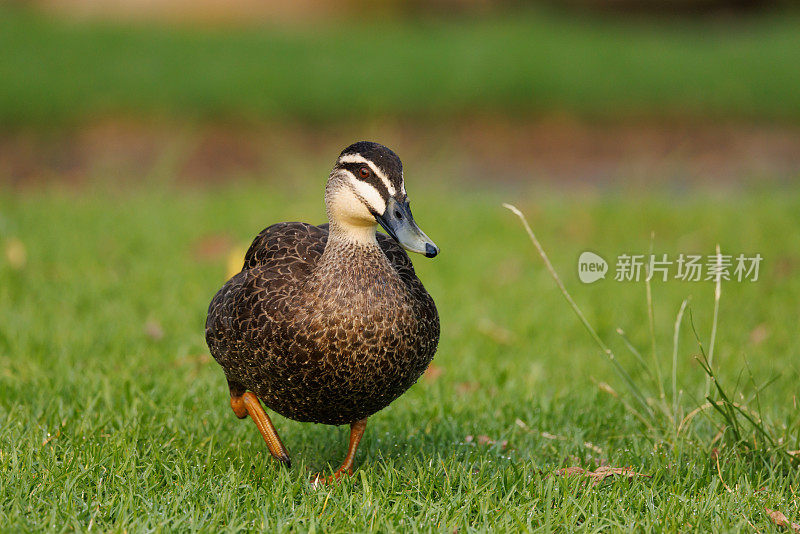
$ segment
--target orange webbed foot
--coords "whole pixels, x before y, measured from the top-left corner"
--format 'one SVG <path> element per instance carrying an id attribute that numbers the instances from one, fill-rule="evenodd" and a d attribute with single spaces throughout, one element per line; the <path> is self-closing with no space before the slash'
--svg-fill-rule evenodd
<path id="1" fill-rule="evenodd" d="M 365 431 L 367 419 L 366 418 L 350 424 L 350 438 L 347 456 L 342 464 L 332 475 L 328 476 L 321 472 L 314 475 L 309 482 L 314 485 L 325 485 L 333 483 L 345 476 L 351 476 L 353 472 L 353 466 L 355 455 L 362 437 Z"/>

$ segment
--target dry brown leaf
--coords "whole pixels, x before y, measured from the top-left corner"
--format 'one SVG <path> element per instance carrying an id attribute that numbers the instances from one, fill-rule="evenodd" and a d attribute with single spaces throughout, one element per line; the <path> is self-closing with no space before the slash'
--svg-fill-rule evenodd
<path id="1" fill-rule="evenodd" d="M 471 435 L 467 435 L 465 438 L 465 443 L 470 443 L 475 442 L 479 445 L 484 445 L 491 446 L 499 444 L 500 448 L 504 450 L 508 447 L 508 441 L 506 440 L 499 442 L 493 439 L 486 435 L 480 435 L 476 438 Z"/>
<path id="2" fill-rule="evenodd" d="M 566 476 L 583 475 L 587 476 L 588 471 L 583 468 L 576 466 L 571 467 L 562 468 L 555 471 L 554 473 L 558 476 Z"/>
<path id="3" fill-rule="evenodd" d="M 234 246 L 233 238 L 227 234 L 209 234 L 195 241 L 192 246 L 192 254 L 195 259 L 203 261 L 214 261 L 226 258 L 229 253 Z"/>
<path id="4" fill-rule="evenodd" d="M 443 368 L 434 364 L 430 364 L 424 373 L 423 377 L 426 381 L 431 383 L 434 382 L 443 374 L 444 370 Z"/>
<path id="5" fill-rule="evenodd" d="M 27 262 L 27 251 L 23 242 L 16 238 L 11 238 L 6 241 L 5 248 L 5 256 L 8 263 L 14 270 L 20 270 L 24 268 Z"/>
<path id="6" fill-rule="evenodd" d="M 769 336 L 770 332 L 768 326 L 763 323 L 758 325 L 751 331 L 749 336 L 750 342 L 754 345 L 759 345 L 765 341 Z"/>
<path id="7" fill-rule="evenodd" d="M 456 384 L 455 388 L 458 393 L 464 395 L 476 391 L 481 388 L 479 382 L 462 382 L 457 384 Z"/>
<path id="8" fill-rule="evenodd" d="M 48 433 L 48 437 L 43 441 L 42 446 L 44 446 L 51 442 L 52 440 L 57 438 L 60 437 L 61 432 L 60 427 L 56 432 L 56 433 L 52 435 Z"/>
<path id="9" fill-rule="evenodd" d="M 584 442 L 584 446 L 589 449 L 598 454 L 602 454 L 603 453 L 602 449 L 598 446 L 593 444 L 593 443 L 586 441 L 588 442 Z"/>
<path id="10" fill-rule="evenodd" d="M 179 367 L 185 365 L 189 365 L 202 366 L 207 364 L 211 362 L 212 358 L 208 353 L 200 353 L 198 354 L 191 354 L 175 360 L 173 363 L 173 367 Z"/>
<path id="11" fill-rule="evenodd" d="M 524 421 L 520 420 L 522 419 L 517 418 L 515 421 L 515 424 L 524 430 L 530 432 L 531 430 Z"/>
<path id="12" fill-rule="evenodd" d="M 632 468 L 626 467 L 620 467 L 602 466 L 593 471 L 589 471 L 583 468 L 576 466 L 556 470 L 554 473 L 557 476 L 580 476 L 588 478 L 592 480 L 592 487 L 596 486 L 607 478 L 617 476 L 622 476 L 631 479 L 638 477 L 643 477 L 650 478 L 649 475 L 645 475 L 635 472 Z"/>
<path id="13" fill-rule="evenodd" d="M 779 511 L 766 508 L 764 508 L 773 523 L 779 526 L 787 528 L 796 533 L 800 533 L 800 524 L 791 522 L 786 516 L 786 515 Z"/>
<path id="14" fill-rule="evenodd" d="M 478 331 L 488 337 L 496 343 L 504 345 L 510 344 L 513 340 L 513 333 L 508 329 L 497 324 L 489 318 L 482 318 L 478 324 Z"/>
<path id="15" fill-rule="evenodd" d="M 145 334 L 152 339 L 158 341 L 164 337 L 164 332 L 162 327 L 160 323 L 155 320 L 151 319 L 145 322 L 144 328 Z"/>
<path id="16" fill-rule="evenodd" d="M 597 384 L 599 389 L 604 392 L 616 398 L 620 397 L 619 396 L 617 392 L 608 384 L 604 382 L 601 382 Z"/>

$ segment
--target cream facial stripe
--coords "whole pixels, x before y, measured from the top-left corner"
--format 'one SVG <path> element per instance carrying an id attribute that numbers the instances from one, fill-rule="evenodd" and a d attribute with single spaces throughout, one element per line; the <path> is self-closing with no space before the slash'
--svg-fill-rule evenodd
<path id="1" fill-rule="evenodd" d="M 356 178 L 353 174 L 348 171 L 344 171 L 348 174 L 348 180 L 355 193 L 376 213 L 382 215 L 386 209 L 386 203 L 377 189 L 371 185 Z"/>
<path id="2" fill-rule="evenodd" d="M 339 163 L 361 163 L 366 164 L 369 166 L 376 176 L 378 176 L 386 187 L 390 195 L 396 195 L 396 189 L 383 172 L 372 162 L 358 154 L 347 154 L 339 158 Z"/>

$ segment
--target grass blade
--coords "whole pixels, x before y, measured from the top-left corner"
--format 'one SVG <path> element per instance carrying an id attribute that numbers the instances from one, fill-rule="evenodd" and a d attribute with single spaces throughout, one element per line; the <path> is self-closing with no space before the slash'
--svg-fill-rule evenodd
<path id="1" fill-rule="evenodd" d="M 713 366 L 714 349 L 718 319 L 719 307 L 719 303 L 721 295 L 721 275 L 719 269 L 721 269 L 721 255 L 719 243 L 716 245 L 716 252 L 717 270 L 715 283 L 714 304 L 711 335 L 709 344 L 708 363 L 709 368 Z M 705 391 L 705 396 L 710 395 L 710 383 L 711 377 L 707 375 Z"/>
<path id="2" fill-rule="evenodd" d="M 656 348 L 654 308 L 653 304 L 652 291 L 650 280 L 652 274 L 650 264 L 647 264 L 645 268 L 646 270 L 645 282 L 647 307 L 649 330 L 651 345 L 651 355 L 656 375 L 659 394 L 659 398 L 663 400 L 665 395 L 663 380 L 657 356 Z M 654 233 L 651 233 L 649 256 L 652 262 L 654 256 Z"/>
<path id="3" fill-rule="evenodd" d="M 551 263 L 543 248 L 536 237 L 523 213 L 513 205 L 504 202 L 503 206 L 519 217 L 530 239 L 537 250 L 547 269 L 570 306 L 586 329 L 633 394 L 648 414 L 652 416 L 652 410 L 646 401 L 645 397 L 622 365 L 618 362 L 614 353 L 600 337 L 588 321 L 567 290 Z"/>
<path id="4" fill-rule="evenodd" d="M 672 365 L 672 387 L 673 409 L 673 417 L 676 424 L 681 419 L 678 411 L 677 376 L 678 350 L 680 328 L 685 310 L 689 301 L 689 298 L 683 300 L 678 312 L 674 327 Z M 676 434 L 677 432 L 677 425 L 676 428 Z"/>
<path id="5" fill-rule="evenodd" d="M 652 380 L 655 382 L 656 378 L 652 373 L 652 371 L 645 361 L 643 357 L 630 340 L 623 329 L 617 327 L 616 331 L 620 336 L 626 346 L 632 354 L 636 357 L 637 361 L 648 376 Z"/>

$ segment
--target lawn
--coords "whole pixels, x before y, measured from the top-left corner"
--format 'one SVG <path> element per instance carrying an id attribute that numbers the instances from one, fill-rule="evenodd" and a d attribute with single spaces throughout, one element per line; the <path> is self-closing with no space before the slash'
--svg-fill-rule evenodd
<path id="1" fill-rule="evenodd" d="M 123 25 L 106 22 L 65 22 L 5 7 L 0 12 L 0 124 L 17 127 L 62 125 L 110 116 L 168 116 L 248 122 L 283 119 L 320 121 L 359 120 L 388 115 L 436 119 L 485 112 L 528 116 L 560 114 L 607 120 L 625 118 L 697 118 L 754 119 L 796 123 L 800 118 L 800 50 L 799 13 L 789 12 L 743 18 L 652 20 L 636 21 L 535 11 L 468 18 L 392 20 L 372 19 L 282 27 L 257 25 L 243 28 L 172 28 L 165 25 Z"/>
<path id="2" fill-rule="evenodd" d="M 63 189 L 54 186 L 0 194 L 0 430 L 0 525 L 10 530 L 99 531 L 365 531 L 602 530 L 702 531 L 775 530 L 766 508 L 800 519 L 800 472 L 784 452 L 800 449 L 800 417 L 796 395 L 800 377 L 797 303 L 800 298 L 800 196 L 795 186 L 728 190 L 585 191 L 509 188 L 504 193 L 475 186 L 468 190 L 446 183 L 422 184 L 408 164 L 407 181 L 418 222 L 443 250 L 437 259 L 414 258 L 418 273 L 439 305 L 443 334 L 432 371 L 396 402 L 370 419 L 354 476 L 333 486 L 314 488 L 306 481 L 314 470 L 335 468 L 345 452 L 346 429 L 296 423 L 275 415 L 274 420 L 294 459 L 290 471 L 273 461 L 254 425 L 233 416 L 222 372 L 208 354 L 202 334 L 207 304 L 224 279 L 228 255 L 270 222 L 285 220 L 323 221 L 321 190 L 326 168 L 315 164 L 320 180 L 302 186 L 250 182 L 193 189 L 164 185 Z M 657 369 L 651 358 L 645 283 L 602 280 L 586 286 L 577 279 L 577 256 L 589 249 L 611 261 L 621 253 L 647 253 L 652 231 L 654 252 L 711 254 L 718 243 L 726 253 L 760 253 L 764 258 L 758 282 L 723 282 L 713 367 L 726 393 L 776 441 L 771 444 L 736 411 L 736 427 L 711 408 L 695 415 L 680 432 L 659 407 L 672 404 L 672 344 L 675 316 L 683 299 L 691 295 L 691 318 L 707 352 L 714 307 L 713 282 L 653 281 L 654 337 L 666 400 L 647 376 Z M 640 420 L 631 410 L 644 411 L 567 305 L 514 215 L 500 206 L 505 200 L 516 203 L 526 214 L 573 297 L 647 397 L 655 414 Z M 677 352 L 679 419 L 703 403 L 705 377 L 686 313 Z M 558 470 L 574 466 L 592 470 L 603 466 L 630 467 L 637 477 L 613 476 L 597 484 Z M 641 367 L 614 328 L 622 327 L 648 364 Z"/>

